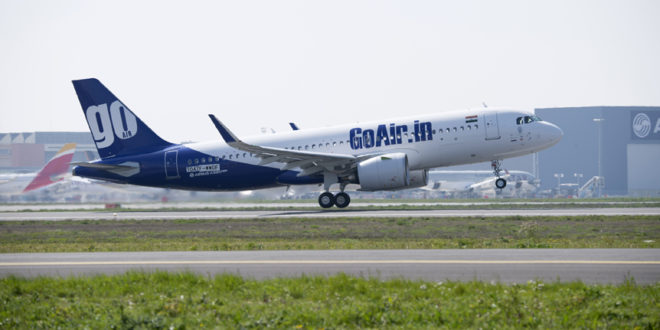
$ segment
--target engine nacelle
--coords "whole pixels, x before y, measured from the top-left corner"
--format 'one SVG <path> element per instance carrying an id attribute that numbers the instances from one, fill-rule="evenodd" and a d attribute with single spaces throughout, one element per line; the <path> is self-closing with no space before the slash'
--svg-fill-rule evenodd
<path id="1" fill-rule="evenodd" d="M 414 188 L 423 187 L 427 185 L 428 183 L 428 170 L 424 169 L 425 170 L 417 170 L 409 171 L 409 185 L 404 188 L 410 188 Z"/>
<path id="2" fill-rule="evenodd" d="M 391 190 L 404 189 L 408 187 L 410 183 L 407 157 L 405 153 L 392 153 L 374 157 L 358 163 L 357 170 L 359 182 L 362 191 Z"/>

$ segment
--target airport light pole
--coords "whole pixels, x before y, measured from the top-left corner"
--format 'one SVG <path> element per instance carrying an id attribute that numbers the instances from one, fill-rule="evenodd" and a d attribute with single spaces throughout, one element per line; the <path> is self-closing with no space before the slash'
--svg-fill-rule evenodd
<path id="1" fill-rule="evenodd" d="M 583 174 L 581 173 L 573 173 L 573 175 L 576 179 L 576 183 L 577 183 L 579 189 L 580 182 L 580 180 L 583 176 Z"/>
<path id="2" fill-rule="evenodd" d="M 597 125 L 598 127 L 597 132 L 597 136 L 598 142 L 597 140 L 598 149 L 597 170 L 599 179 L 601 178 L 602 178 L 601 165 L 602 159 L 601 161 L 602 145 L 602 122 L 606 119 L 602 118 L 593 118 L 593 120 Z M 600 184 L 600 180 L 599 180 L 598 187 L 598 197 L 601 197 L 601 191 L 602 185 Z"/>
<path id="3" fill-rule="evenodd" d="M 554 176 L 558 180 L 557 193 L 559 194 L 560 192 L 561 178 L 565 177 L 563 173 L 555 173 Z"/>

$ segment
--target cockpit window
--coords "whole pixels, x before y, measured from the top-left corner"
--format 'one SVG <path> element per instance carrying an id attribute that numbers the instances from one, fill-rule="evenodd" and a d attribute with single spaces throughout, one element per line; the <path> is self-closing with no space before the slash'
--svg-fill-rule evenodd
<path id="1" fill-rule="evenodd" d="M 519 117 L 516 118 L 516 123 L 517 125 L 526 124 L 538 121 L 542 121 L 543 120 L 539 117 L 534 115 L 533 116 L 529 116 Z"/>

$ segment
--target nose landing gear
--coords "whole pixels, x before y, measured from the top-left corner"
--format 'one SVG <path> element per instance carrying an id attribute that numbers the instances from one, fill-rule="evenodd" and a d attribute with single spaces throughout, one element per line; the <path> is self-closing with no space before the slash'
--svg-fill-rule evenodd
<path id="1" fill-rule="evenodd" d="M 495 184 L 496 188 L 501 189 L 505 188 L 507 183 L 506 179 L 500 178 L 500 172 L 502 171 L 501 167 L 501 163 L 499 160 L 495 160 L 491 162 L 491 165 L 493 169 L 494 175 L 498 178 L 495 182 Z"/>

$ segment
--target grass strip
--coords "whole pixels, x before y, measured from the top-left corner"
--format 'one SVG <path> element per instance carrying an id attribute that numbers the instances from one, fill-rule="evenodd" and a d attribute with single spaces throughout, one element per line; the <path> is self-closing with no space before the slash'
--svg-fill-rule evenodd
<path id="1" fill-rule="evenodd" d="M 250 250 L 334 249 L 427 249 L 450 248 L 660 248 L 660 216 L 596 216 L 528 217 L 467 217 L 445 218 L 423 217 L 397 218 L 271 218 L 235 219 L 132 220 L 33 221 L 0 222 L 0 253 L 27 252 L 143 251 Z"/>
<path id="2" fill-rule="evenodd" d="M 618 328 L 660 329 L 660 284 L 640 286 L 630 279 L 622 285 L 588 285 L 581 283 L 548 283 L 532 281 L 525 284 L 513 284 L 470 282 L 430 282 L 399 279 L 382 281 L 374 278 L 361 278 L 341 274 L 329 277 L 278 278 L 258 281 L 231 275 L 208 277 L 188 273 L 130 272 L 123 275 L 62 278 L 43 278 L 29 279 L 12 277 L 0 279 L 0 327 L 5 329 L 22 328 L 153 328 L 157 329 L 210 328 L 417 328 Z"/>

